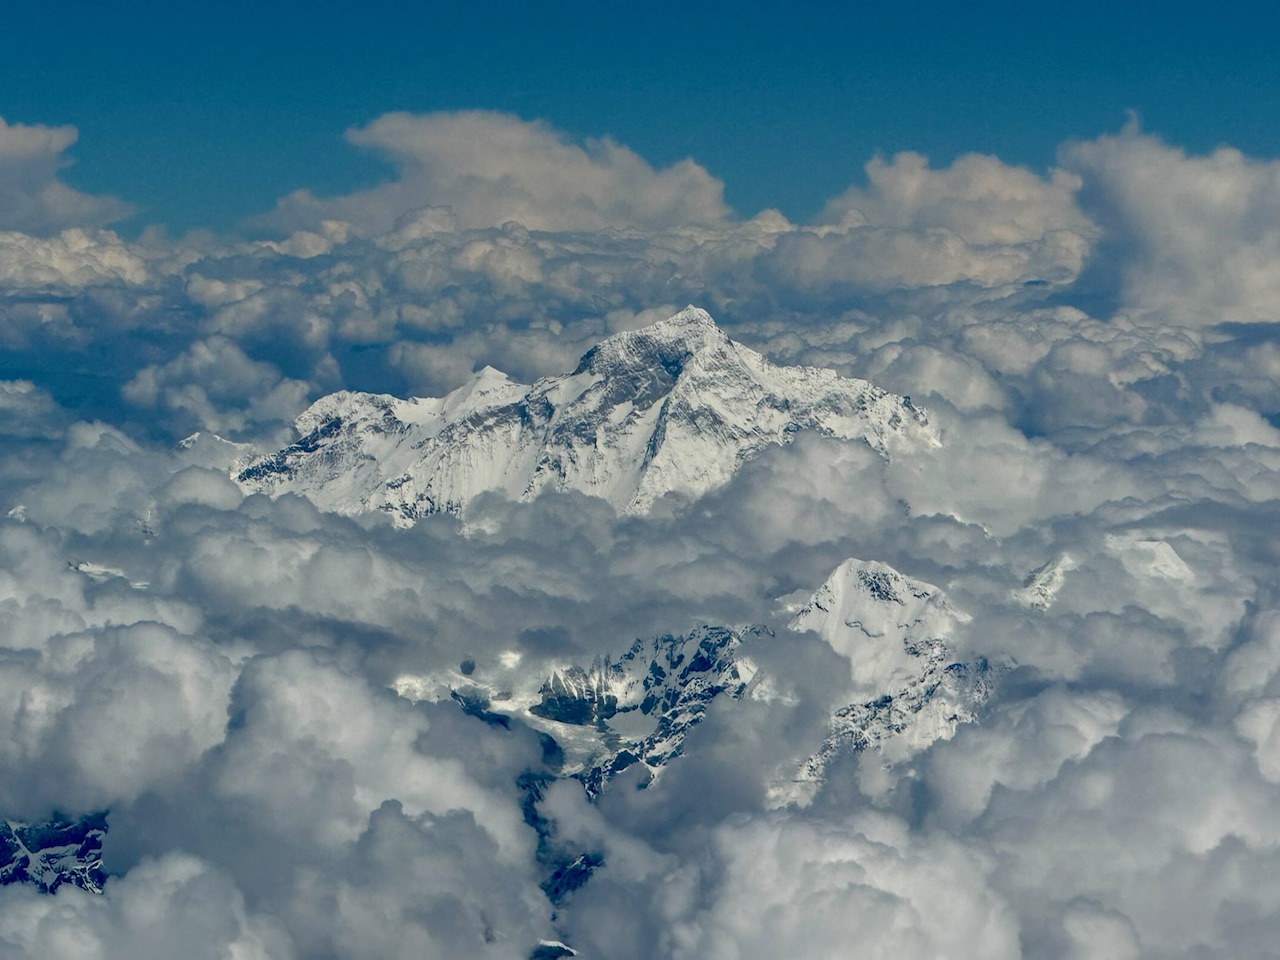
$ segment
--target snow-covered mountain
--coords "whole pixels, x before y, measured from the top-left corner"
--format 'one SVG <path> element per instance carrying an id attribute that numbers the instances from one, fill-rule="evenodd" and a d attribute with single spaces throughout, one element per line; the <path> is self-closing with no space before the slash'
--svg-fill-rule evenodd
<path id="1" fill-rule="evenodd" d="M 757 672 L 755 665 L 738 651 L 746 631 L 705 625 L 684 635 L 668 635 L 636 640 L 619 658 L 598 657 L 587 667 L 567 663 L 541 679 L 521 670 L 519 664 L 467 664 L 468 671 L 425 677 L 403 676 L 394 684 L 399 694 L 413 700 L 453 698 L 467 711 L 484 719 L 517 719 L 552 738 L 559 753 L 558 774 L 581 780 L 589 796 L 596 797 L 617 774 L 639 764 L 646 784 L 654 779 L 668 762 L 683 754 L 685 737 L 704 717 L 709 703 L 723 693 L 736 699 L 745 692 Z"/>
<path id="2" fill-rule="evenodd" d="M 704 717 L 711 702 L 723 694 L 735 700 L 767 687 L 768 680 L 740 648 L 749 632 L 764 643 L 789 642 L 764 630 L 702 626 L 685 635 L 636 640 L 620 658 L 597 657 L 589 666 L 564 665 L 543 676 L 532 675 L 517 662 L 465 665 L 467 669 L 428 676 L 402 676 L 394 687 L 409 700 L 453 698 L 469 712 L 486 719 L 523 722 L 549 737 L 560 755 L 558 775 L 579 779 L 592 799 L 599 795 L 616 775 L 638 763 L 644 767 L 643 785 L 655 779 L 669 762 L 683 755 L 686 736 Z M 827 766 L 838 756 L 874 748 L 885 764 L 901 763 L 939 740 L 949 739 L 959 724 L 975 721 L 999 671 L 982 659 L 966 662 L 955 656 L 950 638 L 956 626 L 970 618 L 953 607 L 938 587 L 905 576 L 885 563 L 848 559 L 796 610 L 788 628 L 816 633 L 848 662 L 847 704 L 832 715 L 827 736 L 797 757 L 779 758 L 781 775 L 770 787 L 771 804 L 808 803 L 825 780 Z"/>
<path id="3" fill-rule="evenodd" d="M 926 416 L 905 398 L 821 368 L 778 366 L 726 336 L 704 310 L 691 307 L 650 327 L 609 337 L 583 356 L 574 372 L 523 386 L 488 366 L 444 398 L 405 398 L 343 391 L 318 400 L 295 421 L 301 439 L 279 452 L 240 464 L 233 475 L 245 490 L 277 495 L 286 491 L 305 495 L 323 509 L 346 514 L 380 510 L 403 526 L 440 511 L 459 513 L 470 499 L 485 491 L 499 491 L 514 499 L 530 499 L 543 490 L 575 490 L 603 498 L 621 512 L 644 513 L 668 493 L 691 499 L 726 483 L 742 463 L 766 447 L 788 443 L 801 430 L 867 443 L 887 456 L 898 445 L 937 443 Z"/>
<path id="4" fill-rule="evenodd" d="M 1048 561 L 1027 576 L 1020 589 L 1013 591 L 1013 599 L 1027 608 L 1043 612 L 1053 605 L 1068 573 L 1075 568 L 1075 562 L 1067 553 Z"/>
<path id="5" fill-rule="evenodd" d="M 848 661 L 850 673 L 849 704 L 835 712 L 823 743 L 770 786 L 770 801 L 775 805 L 809 802 L 825 778 L 827 765 L 841 753 L 877 749 L 886 763 L 901 762 L 939 740 L 950 739 L 959 724 L 975 721 L 979 708 L 988 700 L 995 672 L 985 659 L 969 663 L 956 660 L 949 639 L 956 625 L 970 619 L 951 605 L 938 587 L 907 577 L 884 563 L 850 559 L 841 564 L 790 621 L 791 630 L 815 632 Z"/>
<path id="6" fill-rule="evenodd" d="M 43 893 L 53 893 L 65 883 L 95 893 L 101 893 L 106 879 L 101 867 L 101 846 L 107 828 L 105 813 L 100 813 L 77 819 L 56 818 L 40 824 L 23 824 L 0 820 L 0 885 L 26 883 L 34 885 Z"/>

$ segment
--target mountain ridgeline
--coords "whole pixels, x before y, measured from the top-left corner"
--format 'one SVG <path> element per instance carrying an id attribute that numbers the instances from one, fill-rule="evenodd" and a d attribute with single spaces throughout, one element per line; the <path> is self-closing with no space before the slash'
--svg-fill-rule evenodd
<path id="1" fill-rule="evenodd" d="M 523 386 L 488 366 L 445 397 L 408 399 L 344 391 L 319 399 L 297 418 L 298 441 L 267 456 L 209 434 L 184 440 L 177 454 L 199 466 L 225 468 L 246 493 L 307 496 L 320 509 L 346 515 L 381 512 L 403 527 L 440 512 L 465 516 L 470 500 L 487 492 L 526 502 L 545 492 L 574 491 L 604 499 L 621 514 L 646 514 L 662 501 L 685 504 L 728 483 L 743 464 L 769 447 L 785 445 L 804 432 L 868 446 L 884 457 L 939 445 L 927 415 L 903 397 L 821 368 L 779 366 L 726 336 L 703 310 L 691 307 L 658 324 L 609 337 L 585 354 L 572 372 Z M 545 748 L 544 767 L 521 776 L 522 814 L 535 833 L 544 894 L 559 910 L 606 864 L 602 850 L 580 848 L 562 836 L 544 803 L 548 785 L 574 779 L 593 802 L 625 782 L 642 789 L 657 783 L 672 764 L 697 762 L 700 725 L 717 710 L 728 720 L 749 701 L 774 702 L 780 694 L 750 651 L 799 640 L 790 631 L 814 633 L 849 665 L 824 735 L 786 747 L 765 790 L 767 807 L 811 804 L 836 757 L 868 751 L 883 765 L 901 764 L 977 718 L 996 673 L 985 661 L 960 659 L 952 641 L 956 626 L 968 620 L 939 589 L 878 562 L 849 559 L 792 613 L 789 630 L 706 624 L 679 624 L 683 632 L 645 638 L 613 637 L 628 645 L 619 657 L 600 654 L 588 663 L 528 660 L 508 653 L 396 677 L 392 687 L 407 700 L 454 701 L 469 715 L 499 727 L 518 725 L 537 731 Z M 99 893 L 106 879 L 99 854 L 106 819 L 99 815 L 80 821 L 58 821 L 42 831 L 13 827 L 4 882 L 32 883 L 49 892 L 66 883 Z M 570 956 L 574 950 L 560 941 L 544 941 L 533 956 Z M 81 564 L 85 576 L 117 573 Z"/>
<path id="2" fill-rule="evenodd" d="M 644 514 L 667 495 L 692 500 L 726 483 L 744 462 L 770 445 L 784 445 L 804 431 L 867 444 L 886 456 L 899 446 L 937 443 L 925 414 L 905 398 L 821 368 L 779 366 L 726 336 L 705 311 L 692 307 L 649 327 L 611 336 L 586 353 L 573 372 L 522 386 L 488 366 L 444 398 L 405 398 L 343 391 L 320 399 L 296 420 L 299 440 L 279 452 L 242 462 L 232 475 L 247 492 L 302 494 L 323 509 L 347 515 L 381 510 L 402 526 L 439 512 L 462 513 L 471 497 L 490 490 L 525 501 L 545 490 L 574 490 L 605 499 L 621 512 Z"/>

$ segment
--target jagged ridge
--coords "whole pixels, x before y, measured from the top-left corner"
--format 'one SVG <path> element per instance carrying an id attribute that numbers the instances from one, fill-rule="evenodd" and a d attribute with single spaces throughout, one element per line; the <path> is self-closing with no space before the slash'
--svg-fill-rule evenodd
<path id="1" fill-rule="evenodd" d="M 725 483 L 743 462 L 768 446 L 786 443 L 806 429 L 842 439 L 864 441 L 885 455 L 895 443 L 937 442 L 925 415 L 907 399 L 820 368 L 778 366 L 726 336 L 705 311 L 693 307 L 648 328 L 611 336 L 584 355 L 574 372 L 523 386 L 488 366 L 444 398 L 399 399 L 386 395 L 342 392 L 320 399 L 296 420 L 301 439 L 279 452 L 253 460 L 232 475 L 246 490 L 276 495 L 289 491 L 307 496 L 323 509 L 348 514 L 381 509 L 402 525 L 437 512 L 460 512 L 470 499 L 484 491 L 501 491 L 511 498 L 528 499 L 545 490 L 576 490 L 603 498 L 622 512 L 644 513 L 668 493 L 693 499 Z"/>
<path id="2" fill-rule="evenodd" d="M 53 893 L 65 883 L 93 893 L 101 893 L 106 880 L 102 867 L 101 848 L 107 828 L 105 811 L 77 819 L 70 819 L 56 815 L 51 820 L 38 824 L 22 824 L 0 820 L 0 885 L 19 883 L 33 884 L 43 893 Z"/>

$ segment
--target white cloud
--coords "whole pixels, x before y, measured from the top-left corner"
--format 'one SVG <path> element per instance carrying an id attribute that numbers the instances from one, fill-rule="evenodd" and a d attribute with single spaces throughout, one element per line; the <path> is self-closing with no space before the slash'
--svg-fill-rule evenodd
<path id="1" fill-rule="evenodd" d="M 684 902 L 671 905 L 677 914 L 667 917 L 664 954 L 676 958 L 707 957 L 728 960 L 777 957 L 816 958 L 843 954 L 854 944 L 860 957 L 881 958 L 908 956 L 977 956 L 997 958 L 1021 957 L 1016 917 L 985 882 L 992 861 L 941 837 L 912 836 L 895 818 L 867 814 L 820 824 L 784 819 L 727 825 L 716 830 L 711 847 L 712 866 L 706 907 L 692 912 Z"/>
<path id="2" fill-rule="evenodd" d="M 80 288 L 103 284 L 143 284 L 150 278 L 146 262 L 114 233 L 103 230 L 90 231 L 75 227 L 44 238 L 13 231 L 0 234 L 0 286 L 12 288 Z"/>
<path id="3" fill-rule="evenodd" d="M 60 433 L 64 414 L 48 392 L 38 387 L 30 380 L 0 381 L 0 433 L 13 437 L 29 437 Z"/>
<path id="4" fill-rule="evenodd" d="M 1062 152 L 1062 163 L 1085 181 L 1082 196 L 1085 206 L 1103 226 L 1109 237 L 1107 256 L 1115 258 L 1120 272 L 1121 308 L 1149 322 L 1207 326 L 1227 322 L 1276 322 L 1275 304 L 1280 296 L 1280 226 L 1280 161 L 1250 158 L 1225 145 L 1204 156 L 1193 156 L 1140 131 L 1133 122 L 1120 134 L 1067 145 Z"/>
<path id="5" fill-rule="evenodd" d="M 161 960 L 179 955 L 197 960 L 231 957 L 246 960 L 289 960 L 296 954 L 276 919 L 247 911 L 241 894 L 226 876 L 192 856 L 175 853 L 141 866 L 112 885 L 111 891 L 101 898 L 72 889 L 50 898 L 17 889 L 0 901 L 0 944 L 6 955 L 41 960 L 61 960 L 72 957 L 100 960 L 126 956 L 140 960 Z"/>
<path id="6" fill-rule="evenodd" d="M 414 212 L 424 207 L 448 207 L 464 229 L 495 227 L 513 219 L 534 230 L 596 230 L 609 227 L 666 228 L 679 225 L 716 223 L 727 217 L 722 184 L 690 159 L 658 172 L 632 151 L 606 138 L 577 145 L 545 123 L 524 121 L 509 114 L 473 111 L 424 115 L 389 113 L 346 135 L 350 143 L 385 154 L 397 166 L 398 180 L 345 198 L 323 199 L 302 190 L 282 200 L 270 220 L 290 232 L 323 219 L 344 220 L 369 233 L 384 233 L 394 228 L 408 229 Z"/>
<path id="7" fill-rule="evenodd" d="M 74 126 L 52 127 L 40 125 L 8 124 L 0 117 L 0 230 L 18 231 L 38 235 L 50 234 L 67 227 L 98 227 L 127 216 L 131 211 L 129 206 L 112 198 L 92 196 L 72 189 L 58 179 L 58 170 L 69 162 L 64 153 L 76 141 L 78 134 Z"/>
<path id="8" fill-rule="evenodd" d="M 134 405 L 167 413 L 175 419 L 177 432 L 211 431 L 230 436 L 291 421 L 305 403 L 311 390 L 310 384 L 282 377 L 278 369 L 268 363 L 251 360 L 234 342 L 223 336 L 215 336 L 192 344 L 186 352 L 162 365 L 156 364 L 143 368 L 121 390 L 122 398 Z"/>
<path id="9" fill-rule="evenodd" d="M 933 228 L 949 231 L 967 242 L 987 246 L 1025 243 L 1041 239 L 1052 232 L 1070 230 L 1085 238 L 1096 234 L 1096 228 L 1079 208 L 1076 197 L 1081 185 L 1079 177 L 1058 168 L 1045 179 L 1025 168 L 1008 166 L 995 157 L 976 154 L 964 154 L 943 170 L 930 169 L 926 157 L 906 151 L 886 161 L 878 156 L 866 165 L 868 187 L 853 187 L 827 203 L 821 220 L 825 223 L 921 230 Z"/>

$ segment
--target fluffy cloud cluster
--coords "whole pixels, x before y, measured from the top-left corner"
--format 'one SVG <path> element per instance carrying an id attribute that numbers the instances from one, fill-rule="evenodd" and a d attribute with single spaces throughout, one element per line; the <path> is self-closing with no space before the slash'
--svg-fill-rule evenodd
<path id="1" fill-rule="evenodd" d="M 1173 321 L 1193 326 L 1277 321 L 1276 301 L 1280 276 L 1276 266 L 1280 235 L 1280 164 L 1247 158 L 1238 151 L 1223 145 L 1207 156 L 1192 157 L 1141 134 L 1132 125 L 1120 134 L 1066 147 L 1062 159 L 1084 179 L 1083 191 L 1090 208 L 1097 211 L 1108 233 L 1107 251 L 1122 251 L 1114 281 L 1126 307 L 1161 324 Z"/>
<path id="2" fill-rule="evenodd" d="M 72 189 L 58 179 L 57 171 L 68 162 L 64 152 L 74 144 L 78 136 L 74 127 L 50 127 L 39 125 L 9 124 L 0 117 L 0 229 L 43 235 L 68 227 L 100 226 L 125 216 L 131 211 L 127 205 L 115 199 L 91 196 Z"/>
<path id="3" fill-rule="evenodd" d="M 718 958 L 862 956 L 1266 957 L 1276 937 L 1280 785 L 1280 638 L 1274 530 L 1280 491 L 1280 349 L 1267 310 L 1279 164 L 1223 151 L 1195 158 L 1135 130 L 1067 147 L 1046 176 L 974 154 L 938 170 L 911 153 L 878 161 L 812 225 L 728 211 L 717 181 L 691 161 L 662 171 L 610 141 L 579 146 L 544 124 L 475 114 L 383 117 L 350 137 L 394 158 L 400 178 L 352 197 L 289 196 L 269 218 L 283 231 L 268 240 L 125 241 L 100 229 L 106 207 L 1 226 L 0 334 L 10 361 L 0 388 L 0 618 L 0 815 L 17 820 L 109 809 L 106 894 L 0 889 L 0 951 L 17 956 L 529 957 L 540 940 L 567 940 L 585 956 Z M 240 448 L 208 436 L 174 451 L 173 442 L 196 429 L 277 446 L 308 399 L 328 390 L 446 391 L 484 362 L 524 379 L 568 370 L 598 338 L 653 321 L 689 301 L 705 304 L 733 335 L 779 359 L 860 374 L 928 408 L 943 445 L 885 461 L 866 448 L 808 435 L 748 462 L 728 485 L 687 508 L 628 518 L 581 494 L 477 501 L 466 525 L 438 516 L 409 529 L 325 514 L 298 497 L 246 496 L 225 473 Z M 553 905 L 525 783 L 548 772 L 545 742 L 521 723 L 493 724 L 444 702 L 409 703 L 391 689 L 398 676 L 460 675 L 464 664 L 506 663 L 536 674 L 701 623 L 764 624 L 743 646 L 768 679 L 767 696 L 715 702 L 677 760 L 645 791 L 626 774 L 593 805 L 573 781 L 547 785 L 536 812 L 556 823 L 556 842 L 605 861 L 581 890 Z M 823 734 L 840 697 L 838 655 L 813 635 L 788 632 L 777 598 L 813 590 L 848 556 L 873 558 L 942 588 L 968 617 L 951 639 L 959 655 L 1004 665 L 981 722 L 887 770 L 874 753 L 841 756 L 808 808 L 765 809 L 777 765 Z M 26 203 L 49 184 L 68 133 L 2 127 L 27 153 Z"/>
<path id="4" fill-rule="evenodd" d="M 510 115 L 477 111 L 420 116 L 403 113 L 385 114 L 364 128 L 348 131 L 347 138 L 352 144 L 384 154 L 397 167 L 396 181 L 350 196 L 324 200 L 304 190 L 282 199 L 270 222 L 289 231 L 310 226 L 324 219 L 349 221 L 366 233 L 381 234 L 393 228 L 420 229 L 412 212 L 431 205 L 448 207 L 457 226 L 466 229 L 497 227 L 511 220 L 537 231 L 584 231 L 632 227 L 655 229 L 719 223 L 727 216 L 722 184 L 690 159 L 658 172 L 634 152 L 608 138 L 578 146 L 544 123 L 529 123 Z"/>

